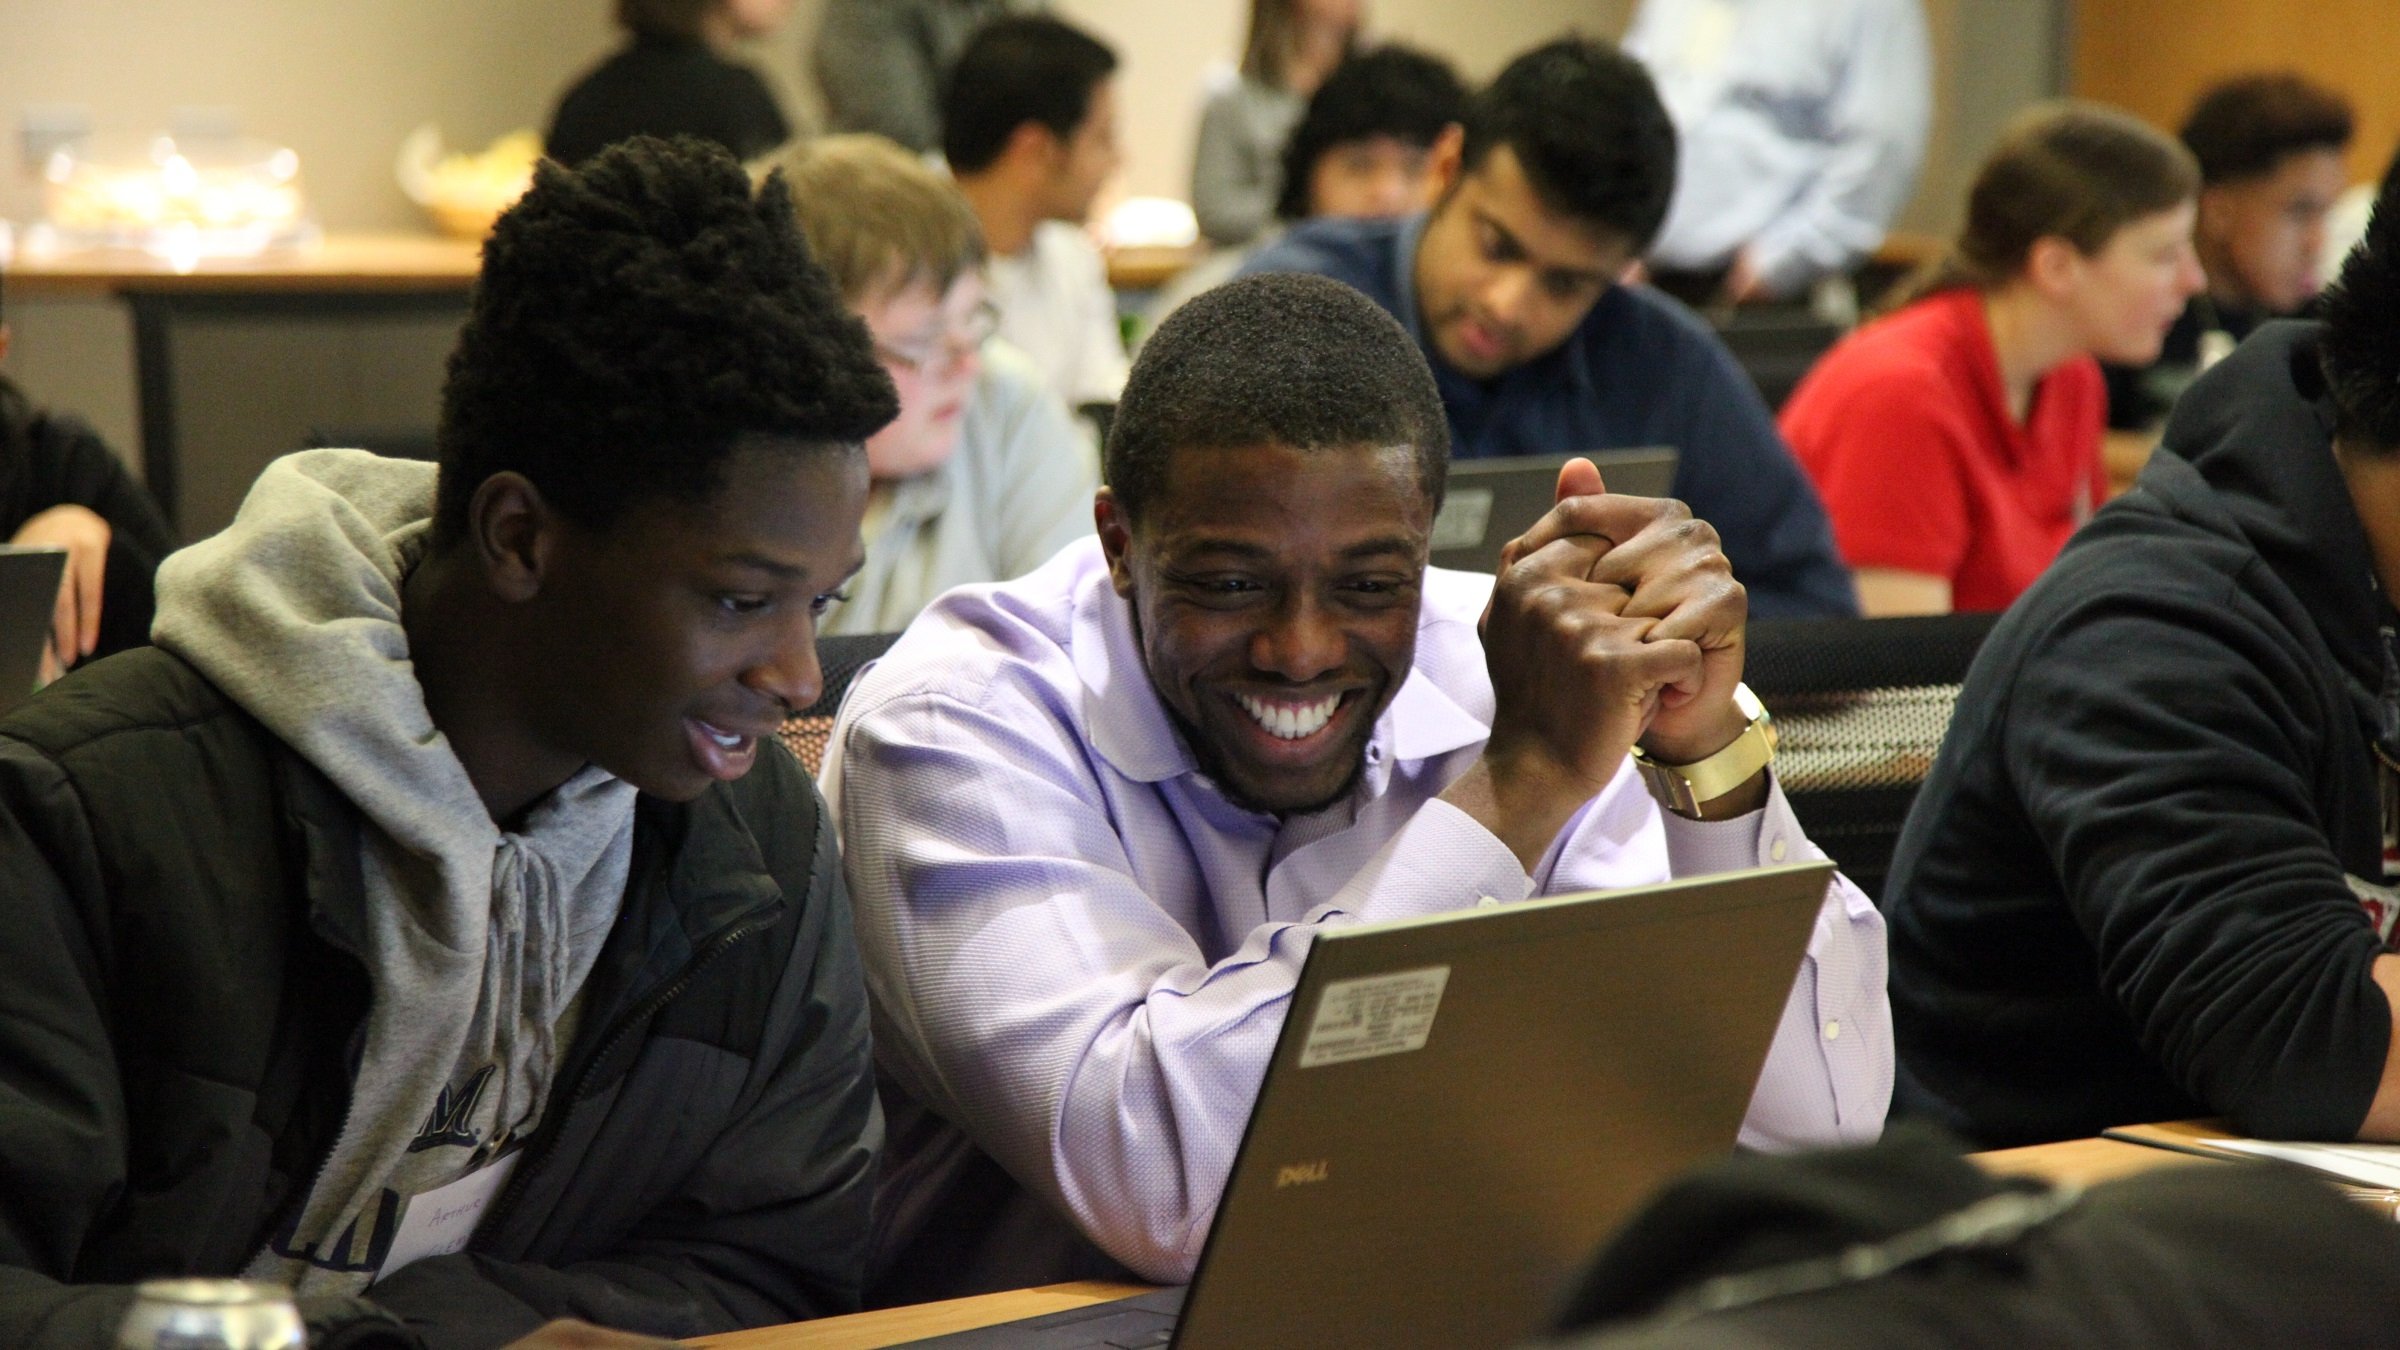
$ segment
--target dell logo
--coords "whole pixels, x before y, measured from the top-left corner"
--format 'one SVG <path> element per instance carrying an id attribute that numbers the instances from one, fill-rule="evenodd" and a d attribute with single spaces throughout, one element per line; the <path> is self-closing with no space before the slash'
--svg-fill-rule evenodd
<path id="1" fill-rule="evenodd" d="M 1312 1161 L 1281 1165 L 1278 1169 L 1274 1185 L 1278 1189 L 1292 1186 L 1319 1183 L 1327 1180 L 1329 1176 L 1329 1161 L 1322 1159 Z"/>

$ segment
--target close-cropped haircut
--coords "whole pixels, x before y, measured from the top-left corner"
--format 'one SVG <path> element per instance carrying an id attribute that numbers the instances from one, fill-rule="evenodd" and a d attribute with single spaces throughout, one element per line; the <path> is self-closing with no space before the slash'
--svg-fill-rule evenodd
<path id="1" fill-rule="evenodd" d="M 811 252 L 849 304 L 857 305 L 923 282 L 943 294 L 961 274 L 985 261 L 986 249 L 977 217 L 954 183 L 896 143 L 874 134 L 849 134 L 804 141 L 785 154 L 780 164 Z"/>
<path id="2" fill-rule="evenodd" d="M 1110 48 L 1081 29 L 1041 14 L 1001 17 L 983 26 L 971 37 L 947 79 L 943 100 L 943 152 L 954 172 L 976 173 L 996 162 L 1019 126 L 1036 122 L 1065 142 L 1088 117 L 1094 89 L 1115 71 L 1118 59 Z"/>
<path id="3" fill-rule="evenodd" d="M 1339 146 L 1384 136 L 1421 149 L 1431 147 L 1447 128 L 1462 121 L 1467 94 L 1455 70 L 1443 59 L 1395 43 L 1366 50 L 1345 59 L 1315 92 L 1285 145 L 1278 217 L 1292 222 L 1310 215 L 1309 180 L 1318 161 Z"/>
<path id="4" fill-rule="evenodd" d="M 500 218 L 487 245 L 470 313 L 449 361 L 438 436 L 437 542 L 461 538 L 473 492 L 497 472 L 520 472 L 568 519 L 605 529 L 630 502 L 656 496 L 695 501 L 715 490 L 736 446 L 761 443 L 800 449 L 856 445 L 897 415 L 897 397 L 864 329 L 810 257 L 779 175 L 758 190 L 727 150 L 696 139 L 639 137 L 615 144 L 574 170 L 544 160 L 529 191 Z"/>
<path id="5" fill-rule="evenodd" d="M 2386 174 L 2365 235 L 2342 264 L 2338 278 L 2320 300 L 2323 330 L 2318 346 L 2319 358 L 2335 410 L 2336 433 L 2350 448 L 2384 457 L 2400 457 L 2400 158 Z"/>
<path id="6" fill-rule="evenodd" d="M 2063 100 L 2035 106 L 2015 120 L 1982 164 L 1970 188 L 1966 223 L 1946 254 L 1902 283 L 1885 307 L 1892 308 L 1943 290 L 1968 286 L 1989 292 L 2021 274 L 2036 244 L 2045 237 L 2061 237 L 2086 256 L 2098 254 L 2122 227 L 2195 199 L 2200 175 L 2191 153 L 2178 142 L 2128 114 L 2093 103 Z"/>
<path id="7" fill-rule="evenodd" d="M 2316 150 L 2346 151 L 2354 132 L 2353 110 L 2344 95 L 2289 72 L 2241 76 L 2212 86 L 2195 102 L 2178 135 L 2197 159 L 2203 183 L 2213 186 L 2273 174 L 2289 156 Z"/>
<path id="8" fill-rule="evenodd" d="M 1180 452 L 1273 444 L 1300 450 L 1407 447 L 1417 458 L 1420 483 L 1434 507 L 1443 499 L 1450 444 L 1446 416 L 1429 368 L 1416 343 L 1386 311 L 1350 286 L 1308 274 L 1264 274 L 1241 278 L 1205 292 L 1174 311 L 1145 344 L 1134 364 L 1111 423 L 1105 457 L 1107 485 L 1128 516 L 1138 521 L 1164 488 L 1172 455 Z"/>
<path id="9" fill-rule="evenodd" d="M 1467 105 L 1463 167 L 1472 172 L 1500 145 L 1512 149 L 1537 195 L 1548 208 L 1619 236 L 1637 252 L 1645 251 L 1663 223 L 1673 192 L 1677 160 L 1677 135 L 1651 78 L 1638 62 L 1606 43 L 1571 37 L 1555 40 L 1517 57 Z"/>

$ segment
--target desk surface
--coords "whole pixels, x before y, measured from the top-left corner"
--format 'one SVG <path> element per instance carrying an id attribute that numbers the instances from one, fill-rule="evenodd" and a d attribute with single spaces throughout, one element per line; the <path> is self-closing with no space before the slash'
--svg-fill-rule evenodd
<path id="1" fill-rule="evenodd" d="M 1144 1286 L 1084 1281 L 892 1309 L 703 1338 L 692 1343 L 710 1350 L 875 1350 L 919 1339 L 1077 1307 L 1144 1292 Z M 2094 1138 L 1977 1154 L 1974 1161 L 1997 1172 L 2038 1177 L 2049 1181 L 2086 1185 L 2159 1166 L 2189 1164 L 2201 1160 L 2159 1148 Z"/>

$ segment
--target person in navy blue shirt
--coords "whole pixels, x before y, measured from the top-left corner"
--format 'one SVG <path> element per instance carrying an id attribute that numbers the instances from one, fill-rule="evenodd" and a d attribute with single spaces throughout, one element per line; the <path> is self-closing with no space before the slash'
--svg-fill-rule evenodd
<path id="1" fill-rule="evenodd" d="M 1304 223 L 1253 258 L 1243 271 L 1311 271 L 1352 285 L 1383 305 L 1416 336 L 1435 373 L 1459 458 L 1569 453 L 1668 444 L 1680 452 L 1674 492 L 1717 531 L 1757 618 L 1854 615 L 1853 585 L 1834 548 L 1827 516 L 1754 387 L 1705 324 L 1671 298 L 1618 280 L 1659 229 L 1674 187 L 1675 133 L 1650 79 L 1638 64 L 1605 44 L 1563 38 L 1518 57 L 1471 103 L 1463 145 L 1439 167 L 1446 188 L 1431 212 L 1393 221 L 1323 219 Z"/>

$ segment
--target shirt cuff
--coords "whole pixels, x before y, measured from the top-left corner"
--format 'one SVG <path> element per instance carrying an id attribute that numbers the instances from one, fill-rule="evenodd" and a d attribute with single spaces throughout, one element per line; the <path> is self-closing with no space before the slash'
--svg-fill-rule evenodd
<path id="1" fill-rule="evenodd" d="M 1725 821 L 1698 821 L 1661 809 L 1671 875 L 1678 878 L 1715 874 L 1813 858 L 1788 802 L 1770 768 L 1768 800 L 1760 810 Z"/>

